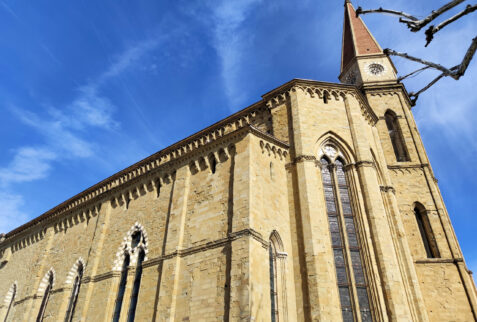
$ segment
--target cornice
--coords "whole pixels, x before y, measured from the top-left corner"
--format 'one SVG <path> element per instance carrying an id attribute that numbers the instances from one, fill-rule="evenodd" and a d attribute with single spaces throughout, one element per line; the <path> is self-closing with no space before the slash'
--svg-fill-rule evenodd
<path id="1" fill-rule="evenodd" d="M 221 127 L 212 127 L 210 132 L 200 132 L 187 140 L 183 140 L 127 168 L 91 187 L 27 223 L 6 234 L 3 243 L 10 244 L 11 238 L 21 236 L 41 222 L 47 224 L 74 213 L 98 215 L 100 208 L 99 202 L 112 197 L 117 198 L 116 195 L 126 188 L 133 185 L 146 178 L 151 178 L 161 172 L 173 172 L 173 168 L 221 144 L 231 141 L 235 141 L 250 133 L 288 152 L 289 145 L 267 133 L 262 132 L 251 124 L 257 113 L 253 108 L 246 113 L 240 113 L 241 117 L 233 118 L 228 118 L 229 122 L 220 123 Z M 14 248 L 23 248 L 23 244 L 28 245 L 28 235 L 25 240 L 13 241 L 14 245 L 22 245 Z M 61 230 L 63 218 L 55 225 L 55 229 Z M 230 126 L 235 130 L 227 130 Z"/>
<path id="2" fill-rule="evenodd" d="M 363 116 L 372 127 L 377 123 L 378 118 L 367 102 L 367 100 L 356 86 L 347 84 L 342 84 L 322 82 L 307 80 L 295 79 L 262 96 L 265 103 L 268 108 L 272 109 L 285 102 L 291 93 L 300 90 L 310 97 L 322 99 L 325 96 L 330 99 L 339 100 L 347 95 L 350 95 L 356 98 L 359 104 Z"/>

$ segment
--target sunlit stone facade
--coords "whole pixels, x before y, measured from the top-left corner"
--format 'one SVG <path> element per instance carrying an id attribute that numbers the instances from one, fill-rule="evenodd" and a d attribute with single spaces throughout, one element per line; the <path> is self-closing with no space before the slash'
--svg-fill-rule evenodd
<path id="1" fill-rule="evenodd" d="M 355 18 L 351 4 L 346 3 L 341 84 L 295 79 L 264 95 L 261 101 L 165 149 L 95 185 L 30 222 L 6 234 L 0 242 L 0 321 L 128 321 L 318 321 L 473 321 L 476 317 L 476 289 L 466 265 L 419 134 L 404 87 L 396 82 L 395 69 L 359 18 Z"/>

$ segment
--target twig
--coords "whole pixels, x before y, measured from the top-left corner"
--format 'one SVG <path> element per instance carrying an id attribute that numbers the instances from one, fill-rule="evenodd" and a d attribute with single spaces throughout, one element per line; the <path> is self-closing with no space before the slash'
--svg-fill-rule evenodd
<path id="1" fill-rule="evenodd" d="M 404 76 L 399 77 L 397 80 L 399 82 L 413 75 L 426 69 L 431 68 L 430 66 L 425 66 L 425 67 L 418 69 Z"/>
<path id="2" fill-rule="evenodd" d="M 476 10 L 477 10 L 477 5 L 467 5 L 465 9 L 459 13 L 435 26 L 430 26 L 425 32 L 426 36 L 426 40 L 427 42 L 425 46 L 427 47 L 428 45 L 433 39 L 435 33 L 442 29 L 449 24 L 457 20 L 463 16 L 468 14 Z"/>

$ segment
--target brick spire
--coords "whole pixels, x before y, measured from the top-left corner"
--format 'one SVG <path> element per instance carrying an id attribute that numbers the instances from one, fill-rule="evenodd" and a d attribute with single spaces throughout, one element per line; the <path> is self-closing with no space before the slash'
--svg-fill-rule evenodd
<path id="1" fill-rule="evenodd" d="M 356 17 L 356 13 L 354 8 L 350 1 L 351 0 L 345 0 L 345 8 L 343 34 L 342 47 L 341 73 L 355 57 L 377 54 L 382 54 L 383 52 L 381 48 L 368 29 L 360 17 Z"/>

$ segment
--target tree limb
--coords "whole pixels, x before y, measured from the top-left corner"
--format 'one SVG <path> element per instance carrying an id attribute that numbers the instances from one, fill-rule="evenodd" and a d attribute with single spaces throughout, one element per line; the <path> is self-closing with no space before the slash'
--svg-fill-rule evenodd
<path id="1" fill-rule="evenodd" d="M 433 20 L 445 12 L 451 9 L 466 0 L 453 0 L 443 6 L 437 10 L 431 12 L 428 16 L 423 19 L 419 20 L 415 17 L 409 14 L 392 10 L 384 9 L 381 8 L 372 10 L 363 10 L 359 7 L 356 13 L 357 17 L 359 14 L 376 13 L 388 13 L 400 16 L 399 22 L 406 24 L 409 29 L 413 32 L 417 32 Z"/>
<path id="2" fill-rule="evenodd" d="M 452 71 L 439 64 L 433 63 L 434 62 L 429 62 L 419 58 L 412 56 L 408 55 L 407 53 L 403 53 L 397 52 L 391 49 L 386 49 L 383 51 L 385 55 L 390 55 L 402 57 L 428 66 L 433 68 L 439 70 L 445 74 L 445 76 L 450 76 L 453 74 Z"/>
<path id="3" fill-rule="evenodd" d="M 459 19 L 463 16 L 468 14 L 476 10 L 477 10 L 477 5 L 467 5 L 465 9 L 459 13 L 435 26 L 430 26 L 425 32 L 426 36 L 426 40 L 427 42 L 425 46 L 427 47 L 428 45 L 433 39 L 435 33 L 442 29 L 449 24 Z"/>
<path id="4" fill-rule="evenodd" d="M 395 15 L 406 18 L 413 21 L 418 21 L 419 19 L 411 15 L 401 11 L 390 10 L 388 9 L 384 9 L 381 7 L 377 9 L 364 10 L 360 7 L 358 7 L 356 11 L 356 16 L 357 18 L 360 14 L 375 13 L 388 13 L 394 15 Z"/>
<path id="5" fill-rule="evenodd" d="M 412 92 L 410 93 L 409 94 L 411 101 L 412 106 L 414 106 L 420 94 L 428 89 L 443 77 L 445 76 L 447 76 L 442 73 L 423 88 L 417 92 L 416 93 Z"/>
<path id="6" fill-rule="evenodd" d="M 431 68 L 430 66 L 425 66 L 425 67 L 418 69 L 404 76 L 399 77 L 397 80 L 399 82 L 413 75 L 426 69 Z"/>

